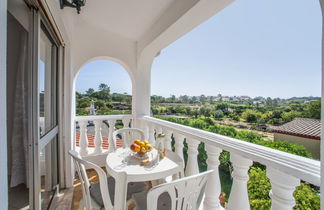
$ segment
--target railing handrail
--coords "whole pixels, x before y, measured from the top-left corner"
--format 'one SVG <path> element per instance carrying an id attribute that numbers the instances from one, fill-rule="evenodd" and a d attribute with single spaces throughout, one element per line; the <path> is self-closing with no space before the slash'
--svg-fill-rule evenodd
<path id="1" fill-rule="evenodd" d="M 118 119 L 129 118 L 133 118 L 133 116 L 131 115 L 90 115 L 86 116 L 75 116 L 74 119 L 76 121 L 82 121 L 89 120 L 87 121 L 97 120 L 101 120 Z"/>
<path id="2" fill-rule="evenodd" d="M 252 160 L 279 170 L 291 175 L 295 177 L 308 182 L 317 186 L 320 186 L 320 162 L 316 160 L 311 159 L 295 155 L 289 153 L 266 147 L 248 142 L 202 130 L 179 124 L 147 116 L 143 116 L 141 120 L 148 122 L 186 136 L 187 138 L 191 138 L 209 144 L 227 151 L 235 153 Z"/>

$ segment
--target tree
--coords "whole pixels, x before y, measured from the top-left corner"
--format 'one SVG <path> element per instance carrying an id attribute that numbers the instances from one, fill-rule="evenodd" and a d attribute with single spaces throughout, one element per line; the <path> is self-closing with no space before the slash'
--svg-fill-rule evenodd
<path id="1" fill-rule="evenodd" d="M 253 123 L 257 122 L 258 118 L 260 117 L 260 113 L 254 110 L 248 109 L 242 113 L 242 117 L 246 122 Z"/>
<path id="2" fill-rule="evenodd" d="M 312 101 L 310 102 L 305 104 L 305 110 L 304 117 L 318 119 L 320 119 L 321 113 L 321 102 L 319 101 Z"/>
<path id="3" fill-rule="evenodd" d="M 224 112 L 227 112 L 229 107 L 229 104 L 225 102 L 219 102 L 221 103 L 217 103 L 215 106 L 215 109 L 218 110 L 220 110 Z"/>
<path id="4" fill-rule="evenodd" d="M 214 114 L 215 119 L 218 119 L 219 120 L 223 118 L 224 116 L 224 114 L 222 110 L 217 110 Z"/>
<path id="5" fill-rule="evenodd" d="M 271 107 L 272 105 L 272 99 L 269 97 L 267 97 L 265 101 L 266 106 L 267 106 Z"/>
<path id="6" fill-rule="evenodd" d="M 89 88 L 86 92 L 86 95 L 90 97 L 94 94 L 95 90 L 93 88 Z"/>
<path id="7" fill-rule="evenodd" d="M 293 111 L 288 112 L 284 112 L 281 114 L 281 118 L 282 118 L 284 122 L 289 122 L 293 120 L 294 118 L 302 116 L 301 115 L 301 113 L 293 110 Z"/>
<path id="8" fill-rule="evenodd" d="M 107 84 L 101 83 L 99 86 L 98 98 L 103 100 L 108 101 L 109 99 L 110 92 L 110 88 Z"/>

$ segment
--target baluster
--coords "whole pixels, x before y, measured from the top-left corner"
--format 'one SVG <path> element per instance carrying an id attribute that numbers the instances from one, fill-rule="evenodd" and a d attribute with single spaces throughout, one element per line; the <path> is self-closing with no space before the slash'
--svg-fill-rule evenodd
<path id="1" fill-rule="evenodd" d="M 127 133 L 129 132 L 124 132 L 122 136 L 124 147 L 125 145 L 124 143 L 127 142 L 131 142 L 131 138 L 130 140 L 132 134 Z M 128 118 L 124 117 L 122 120 L 123 124 L 123 128 L 130 128 L 129 123 L 130 125 L 130 118 Z"/>
<path id="2" fill-rule="evenodd" d="M 148 126 L 149 130 L 149 139 L 148 139 L 152 146 L 153 145 L 154 147 L 155 143 L 155 135 L 154 137 L 155 133 L 155 130 L 153 124 L 149 124 Z"/>
<path id="3" fill-rule="evenodd" d="M 200 142 L 196 140 L 189 138 L 187 138 L 188 150 L 188 156 L 187 167 L 185 173 L 186 176 L 189 176 L 200 173 L 199 172 L 198 163 L 197 157 L 198 153 L 198 146 Z"/>
<path id="4" fill-rule="evenodd" d="M 80 143 L 79 141 L 80 149 L 80 155 L 83 156 L 87 155 L 88 153 L 88 142 L 87 131 L 87 127 L 88 121 L 86 120 L 81 120 L 80 122 L 79 120 L 80 132 Z"/>
<path id="5" fill-rule="evenodd" d="M 174 133 L 175 145 L 174 144 L 175 148 L 175 152 L 182 160 L 183 168 L 185 164 L 185 162 L 184 164 L 183 149 L 183 144 L 185 136 L 181 134 L 175 133 Z"/>
<path id="6" fill-rule="evenodd" d="M 270 196 L 272 200 L 271 210 L 284 210 L 293 209 L 296 203 L 294 198 L 293 195 L 294 192 L 296 187 L 300 185 L 300 181 L 299 179 L 280 171 L 271 167 L 267 167 L 267 168 L 266 172 L 271 184 L 272 188 L 270 192 Z"/>
<path id="7" fill-rule="evenodd" d="M 108 120 L 109 128 L 109 135 L 108 139 L 109 145 L 108 152 L 112 152 L 115 151 L 116 147 L 115 149 L 115 143 L 113 139 L 114 125 L 115 127 L 116 120 L 114 119 L 110 119 Z"/>
<path id="8" fill-rule="evenodd" d="M 151 144 L 150 138 L 149 140 L 150 136 L 150 132 L 149 125 L 147 122 L 142 121 L 143 131 L 145 136 L 145 140 L 148 140 Z M 152 143 L 151 145 L 153 145 Z"/>
<path id="9" fill-rule="evenodd" d="M 162 143 L 163 149 L 165 145 L 164 144 L 164 137 L 159 137 L 159 135 L 163 134 L 163 130 L 162 127 L 158 126 L 156 129 L 156 141 L 160 141 Z"/>
<path id="10" fill-rule="evenodd" d="M 130 128 L 130 123 L 131 119 L 127 117 L 123 117 L 125 118 L 122 118 L 123 126 L 125 128 Z"/>
<path id="11" fill-rule="evenodd" d="M 167 130 L 163 133 L 165 133 L 164 141 L 164 145 L 167 150 L 172 151 L 171 143 L 172 139 L 171 136 L 172 138 L 172 131 L 168 130 Z"/>
<path id="12" fill-rule="evenodd" d="M 97 154 L 103 153 L 102 152 L 102 132 L 101 134 L 102 126 L 102 120 L 94 120 L 95 130 L 95 137 L 94 141 L 95 147 L 94 153 Z"/>
<path id="13" fill-rule="evenodd" d="M 208 166 L 208 170 L 215 170 L 210 175 L 208 180 L 207 183 L 205 191 L 204 210 L 207 210 L 222 209 L 220 202 L 218 198 L 221 192 L 221 185 L 219 176 L 219 172 L 218 168 L 220 163 L 219 158 L 220 154 L 222 150 L 216 147 L 209 145 L 205 145 L 208 157 L 207 162 Z"/>
<path id="14" fill-rule="evenodd" d="M 232 173 L 233 181 L 231 192 L 229 199 L 228 207 L 227 209 L 231 210 L 235 210 L 240 209 L 249 210 L 250 208 L 247 187 L 247 181 L 249 180 L 248 171 L 253 162 L 250 160 L 242 157 L 242 156 L 235 154 L 231 153 L 230 156 L 230 160 L 232 163 L 233 169 L 234 169 Z"/>

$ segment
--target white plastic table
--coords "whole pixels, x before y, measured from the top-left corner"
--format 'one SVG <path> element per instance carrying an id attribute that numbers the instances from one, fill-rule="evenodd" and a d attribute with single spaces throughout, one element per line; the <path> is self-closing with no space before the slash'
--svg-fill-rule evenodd
<path id="1" fill-rule="evenodd" d="M 148 167 L 142 166 L 133 162 L 128 164 L 123 163 L 124 158 L 125 160 L 125 155 L 123 155 L 128 149 L 119 148 L 115 152 L 109 153 L 106 159 L 106 166 L 108 174 L 114 177 L 115 181 L 115 188 L 114 209 L 119 210 L 126 209 L 126 205 L 127 185 L 130 182 L 141 182 L 155 180 L 164 178 L 179 173 L 183 173 L 183 168 L 182 159 L 172 151 L 167 151 L 167 156 L 160 160 L 158 164 L 152 168 Z M 156 150 L 153 152 L 157 152 Z"/>

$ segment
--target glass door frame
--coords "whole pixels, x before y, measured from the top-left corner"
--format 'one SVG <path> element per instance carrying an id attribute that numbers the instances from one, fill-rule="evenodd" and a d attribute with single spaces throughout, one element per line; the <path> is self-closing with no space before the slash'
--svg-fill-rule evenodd
<path id="1" fill-rule="evenodd" d="M 31 91 L 30 93 L 31 97 L 30 120 L 32 145 L 30 145 L 29 155 L 30 159 L 29 161 L 30 167 L 29 178 L 30 188 L 29 195 L 30 209 L 38 210 L 41 209 L 41 200 L 40 159 L 39 159 L 41 150 L 47 145 L 52 142 L 53 139 L 57 138 L 57 150 L 58 148 L 57 161 L 58 171 L 60 170 L 59 152 L 60 137 L 59 132 L 60 118 L 59 120 L 60 106 L 60 87 L 58 87 L 62 78 L 62 65 L 58 65 L 62 62 L 59 60 L 62 56 L 60 55 L 62 52 L 60 44 L 55 39 L 48 25 L 39 12 L 33 9 L 31 19 L 32 27 L 30 38 L 32 48 L 30 52 L 32 56 L 31 61 L 32 72 L 31 75 Z M 39 77 L 38 73 L 40 68 L 39 64 L 40 56 L 40 36 L 42 29 L 56 47 L 57 47 L 55 64 L 56 74 L 56 86 L 54 90 L 56 94 L 54 101 L 56 108 L 56 124 L 47 133 L 42 136 L 40 134 L 40 126 L 39 119 L 40 115 L 39 108 L 40 103 L 39 96 Z M 56 193 L 59 189 L 59 185 L 56 185 Z M 60 176 L 58 172 L 57 176 L 58 180 Z"/>

